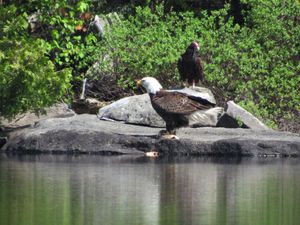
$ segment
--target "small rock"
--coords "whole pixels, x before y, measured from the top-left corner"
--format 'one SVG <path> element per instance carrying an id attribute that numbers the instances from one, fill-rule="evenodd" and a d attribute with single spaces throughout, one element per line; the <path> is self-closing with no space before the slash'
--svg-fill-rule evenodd
<path id="1" fill-rule="evenodd" d="M 75 113 L 80 114 L 86 113 L 89 114 L 97 114 L 98 110 L 106 104 L 102 102 L 101 102 L 96 99 L 92 98 L 88 98 L 84 99 L 77 99 L 73 101 L 71 107 L 75 112 Z"/>

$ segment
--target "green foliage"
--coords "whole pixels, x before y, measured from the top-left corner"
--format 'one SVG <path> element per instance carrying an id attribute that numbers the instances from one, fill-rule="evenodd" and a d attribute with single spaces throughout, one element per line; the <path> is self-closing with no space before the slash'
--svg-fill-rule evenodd
<path id="1" fill-rule="evenodd" d="M 247 109 L 270 120 L 277 120 L 282 117 L 294 118 L 299 117 L 300 107 L 300 97 L 299 93 L 300 81 L 300 71 L 299 56 L 300 48 L 298 39 L 300 35 L 300 7 L 298 3 L 294 1 L 285 1 L 285 5 L 280 1 L 275 0 L 271 1 L 244 1 L 251 5 L 252 10 L 246 18 L 246 22 L 245 26 L 241 27 L 233 23 L 233 20 L 219 20 L 219 29 L 212 37 L 214 41 L 215 45 L 210 47 L 209 56 L 210 54 L 213 62 L 207 64 L 205 70 L 207 79 L 221 88 L 231 98 L 244 104 Z M 253 106 L 254 103 L 256 109 L 246 106 Z"/>
<path id="2" fill-rule="evenodd" d="M 204 61 L 205 79 L 208 85 L 212 88 L 216 87 L 221 90 L 223 94 L 220 98 L 224 101 L 231 99 L 240 103 L 253 113 L 268 119 L 270 124 L 274 127 L 273 121 L 285 116 L 291 119 L 299 116 L 300 108 L 300 72 L 299 56 L 300 48 L 299 44 L 300 28 L 300 6 L 296 1 L 290 0 L 284 2 L 277 0 L 268 1 L 262 0 L 258 1 L 244 0 L 243 3 L 248 5 L 250 9 L 244 17 L 245 22 L 244 26 L 235 23 L 229 13 L 230 9 L 228 4 L 222 9 L 209 12 L 204 11 L 197 17 L 191 12 L 178 13 L 174 12 L 164 13 L 164 9 L 161 5 L 151 9 L 147 7 L 137 7 L 134 16 L 130 16 L 121 23 L 114 26 L 103 42 L 101 53 L 108 54 L 114 65 L 112 72 L 118 76 L 120 85 L 133 88 L 135 79 L 145 76 L 153 76 L 158 78 L 166 87 L 178 80 L 177 60 L 191 41 L 196 39 L 200 44 L 200 53 Z"/>
<path id="3" fill-rule="evenodd" d="M 77 1 L 73 3 L 67 0 L 59 1 L 51 1 L 45 0 L 39 1 L 39 4 L 34 0 L 26 7 L 36 7 L 36 12 L 38 12 L 39 18 L 43 32 L 40 32 L 43 38 L 47 40 L 48 46 L 47 46 L 50 53 L 50 58 L 54 61 L 56 66 L 58 69 L 65 68 L 72 68 L 72 71 L 74 78 L 83 75 L 83 74 L 95 60 L 95 55 L 97 55 L 97 37 L 91 32 L 89 32 L 89 26 L 91 15 L 88 11 L 90 0 L 85 0 Z"/>
<path id="4" fill-rule="evenodd" d="M 79 80 L 99 57 L 103 60 L 97 63 L 100 74 L 113 74 L 122 88 L 135 88 L 134 80 L 146 76 L 157 77 L 166 88 L 176 85 L 178 81 L 177 60 L 192 40 L 200 42 L 200 53 L 204 63 L 205 85 L 218 92 L 219 105 L 229 100 L 235 100 L 251 112 L 265 119 L 274 127 L 274 121 L 284 120 L 299 121 L 300 109 L 300 53 L 299 37 L 300 33 L 300 4 L 294 0 L 241 0 L 236 6 L 241 3 L 246 11 L 241 11 L 235 14 L 243 17 L 239 25 L 233 16 L 233 3 L 223 6 L 219 0 L 216 7 L 203 6 L 200 10 L 193 12 L 172 12 L 173 2 L 175 8 L 186 8 L 188 1 L 172 1 L 159 5 L 147 0 L 133 5 L 149 5 L 149 7 L 135 7 L 133 14 L 125 12 L 133 12 L 131 7 L 125 9 L 121 21 L 110 26 L 102 40 L 88 30 L 89 21 L 81 16 L 86 13 L 90 13 L 98 7 L 109 4 L 107 1 L 100 3 L 91 0 L 69 1 L 29 0 L 17 7 L 10 5 L 0 8 L 1 73 L 4 78 L 1 84 L 1 95 L 8 99 L 9 88 L 15 88 L 15 85 L 4 87 L 15 76 L 20 84 L 24 85 L 24 90 L 36 90 L 40 87 L 21 82 L 31 71 L 34 75 L 32 80 L 44 77 L 60 76 L 61 81 L 49 84 L 49 97 L 56 86 L 60 90 L 55 98 L 60 98 L 68 86 L 70 70 L 61 70 L 69 67 L 72 71 L 72 81 Z M 35 13 L 41 26 L 37 32 L 28 33 L 27 17 Z M 8 110 L 6 114 L 12 115 L 19 111 L 24 111 L 25 107 Z M 25 92 L 24 98 L 30 98 L 32 91 Z M 37 103 L 38 108 L 49 101 L 44 99 L 43 104 Z M 4 46 L 18 46 L 10 50 Z M 31 63 L 38 65 L 31 68 Z M 94 75 L 93 79 L 100 79 Z M 15 71 L 13 75 L 8 72 Z M 14 57 L 11 51 L 15 51 Z M 113 6 L 117 5 L 115 0 Z"/>
<path id="5" fill-rule="evenodd" d="M 57 72 L 55 72 L 53 63 L 44 56 L 44 52 L 39 51 L 44 43 L 40 40 L 36 40 L 29 43 L 22 40 L 18 41 L 5 39 L 0 41 L 0 82 L 1 116 L 10 117 L 28 110 L 40 111 L 44 106 L 49 106 L 62 98 L 68 89 L 69 88 L 70 72 L 69 70 L 64 70 Z"/>
<path id="6" fill-rule="evenodd" d="M 94 61 L 97 54 L 97 50 L 96 46 L 97 40 L 96 36 L 88 30 L 88 26 L 91 14 L 87 13 L 90 0 L 84 0 L 72 2 L 66 0 L 60 1 L 55 1 L 41 0 L 43 1 L 30 0 L 23 4 L 16 6 L 12 3 L 0 8 L 0 28 L 1 58 L 0 73 L 1 81 L 0 85 L 1 93 L 1 116 L 10 117 L 27 110 L 32 110 L 39 111 L 44 107 L 50 105 L 65 96 L 70 87 L 70 82 L 80 78 Z M 36 26 L 34 30 L 29 29 L 28 24 L 28 17 L 34 17 Z"/>
<path id="7" fill-rule="evenodd" d="M 0 57 L 0 98 L 1 102 L 0 115 L 9 118 L 28 110 L 33 110 L 37 112 L 41 111 L 43 107 L 51 105 L 63 97 L 68 89 L 71 76 L 70 70 L 55 71 L 54 65 L 46 56 L 46 43 L 40 39 L 33 39 L 27 36 L 25 32 L 27 29 L 26 14 L 24 13 L 13 17 L 8 14 L 15 15 L 16 9 L 14 6 L 6 7 L 6 13 L 0 10 L 0 18 L 6 15 L 6 19 L 1 21 Z"/>
<path id="8" fill-rule="evenodd" d="M 184 50 L 186 45 L 196 37 L 196 31 L 189 28 L 196 27 L 201 22 L 194 18 L 192 13 L 186 13 L 178 15 L 175 12 L 165 15 L 162 5 L 156 7 L 153 13 L 149 7 L 137 7 L 135 16 L 130 16 L 126 19 L 112 27 L 111 31 L 106 37 L 102 46 L 102 53 L 109 54 L 109 58 L 114 62 L 113 73 L 118 76 L 120 85 L 127 87 L 135 86 L 134 79 L 144 76 L 151 76 L 156 77 L 167 82 L 178 79 L 177 68 L 176 63 L 180 52 Z M 183 29 L 183 25 L 188 28 Z"/>
<path id="9" fill-rule="evenodd" d="M 5 37 L 9 39 L 13 39 L 17 37 L 28 37 L 27 33 L 28 23 L 26 17 L 27 19 L 28 14 L 25 12 L 18 14 L 20 15 L 16 15 L 17 13 L 17 9 L 14 5 L 10 5 L 10 6 L 0 8 L 0 37 L 1 39 Z"/>

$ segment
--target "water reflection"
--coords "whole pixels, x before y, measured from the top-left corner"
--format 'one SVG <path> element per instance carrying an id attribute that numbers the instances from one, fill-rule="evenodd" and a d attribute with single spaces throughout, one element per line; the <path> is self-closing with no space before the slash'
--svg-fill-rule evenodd
<path id="1" fill-rule="evenodd" d="M 1 155 L 0 162 L 0 224 L 18 225 L 61 224 L 102 224 L 106 225 L 115 224 L 129 225 L 138 224 L 185 224 L 189 225 L 198 224 L 246 224 L 295 225 L 300 221 L 300 176 L 298 172 L 300 168 L 300 159 L 260 159 L 248 158 L 243 160 L 236 158 L 229 159 L 219 158 L 163 158 L 151 159 L 143 157 L 123 156 L 106 157 L 102 156 L 54 156 L 50 155 L 30 156 L 9 156 Z"/>

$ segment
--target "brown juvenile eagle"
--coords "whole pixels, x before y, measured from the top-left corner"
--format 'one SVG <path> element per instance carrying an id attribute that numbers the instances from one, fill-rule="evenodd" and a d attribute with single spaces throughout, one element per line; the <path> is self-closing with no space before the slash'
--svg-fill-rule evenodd
<path id="1" fill-rule="evenodd" d="M 180 76 L 180 79 L 185 82 L 187 81 L 188 84 L 193 86 L 194 89 L 195 85 L 195 84 L 199 82 L 199 80 L 203 81 L 203 68 L 200 56 L 199 55 L 199 44 L 195 41 L 193 41 L 188 47 L 178 60 L 177 64 Z"/>
<path id="2" fill-rule="evenodd" d="M 190 95 L 176 91 L 172 92 L 164 90 L 159 82 L 155 78 L 151 77 L 146 77 L 136 82 L 137 84 L 145 88 L 150 97 L 152 106 L 158 114 L 162 117 L 166 124 L 166 133 L 163 138 L 174 138 L 179 139 L 176 135 L 176 129 L 180 127 L 188 126 L 192 121 L 198 121 L 202 119 L 204 120 L 208 117 L 205 117 L 204 112 L 208 114 L 208 115 L 213 114 L 216 112 L 219 113 L 220 107 L 212 108 L 216 105 L 207 100 L 200 97 Z"/>

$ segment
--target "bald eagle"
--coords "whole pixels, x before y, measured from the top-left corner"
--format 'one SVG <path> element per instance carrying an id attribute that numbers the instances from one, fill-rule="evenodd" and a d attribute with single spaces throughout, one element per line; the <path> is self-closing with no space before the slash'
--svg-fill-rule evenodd
<path id="1" fill-rule="evenodd" d="M 138 85 L 144 87 L 149 95 L 151 100 L 151 103 L 154 109 L 162 118 L 166 124 L 166 134 L 163 134 L 164 138 L 174 138 L 179 139 L 176 135 L 176 129 L 181 127 L 188 126 L 192 120 L 198 120 L 204 117 L 204 112 L 208 112 L 210 110 L 212 114 L 215 113 L 214 109 L 220 110 L 219 107 L 214 108 L 215 104 L 210 102 L 207 100 L 200 97 L 194 96 L 179 92 L 172 92 L 164 90 L 159 82 L 155 78 L 151 77 L 146 77 L 136 82 Z"/>
<path id="2" fill-rule="evenodd" d="M 178 60 L 177 66 L 179 71 L 180 77 L 181 80 L 185 82 L 187 81 L 188 84 L 193 86 L 194 89 L 195 85 L 195 84 L 199 82 L 199 80 L 203 81 L 203 68 L 200 56 L 199 55 L 199 44 L 195 41 L 193 41 L 188 47 L 185 52 Z"/>

